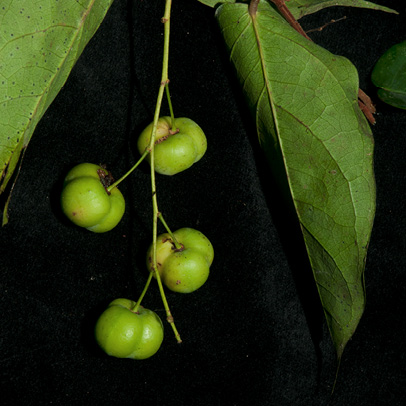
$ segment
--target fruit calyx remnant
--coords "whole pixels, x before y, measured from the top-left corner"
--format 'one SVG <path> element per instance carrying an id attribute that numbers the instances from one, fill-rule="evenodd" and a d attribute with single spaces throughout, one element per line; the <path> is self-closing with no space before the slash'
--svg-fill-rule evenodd
<path id="1" fill-rule="evenodd" d="M 160 144 L 166 140 L 172 135 L 174 135 L 180 132 L 179 128 L 177 128 L 177 129 L 173 131 L 169 129 L 167 135 L 163 136 L 155 141 L 154 145 L 156 145 Z"/>
<path id="2" fill-rule="evenodd" d="M 185 250 L 185 248 L 183 244 L 179 243 L 177 243 L 181 246 L 178 248 L 176 248 L 176 246 L 174 242 L 172 242 L 173 248 L 171 248 L 175 251 L 173 252 L 181 252 Z"/>
<path id="3" fill-rule="evenodd" d="M 114 183 L 114 179 L 111 173 L 110 172 L 106 170 L 106 166 L 104 165 L 100 165 L 102 169 L 98 169 L 97 172 L 98 175 L 103 186 L 106 190 L 107 194 L 110 195 L 111 193 L 108 189 L 109 186 Z"/>

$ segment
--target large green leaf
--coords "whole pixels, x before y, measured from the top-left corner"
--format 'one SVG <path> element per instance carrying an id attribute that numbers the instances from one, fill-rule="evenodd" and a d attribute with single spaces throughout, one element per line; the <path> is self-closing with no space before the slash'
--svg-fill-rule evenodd
<path id="1" fill-rule="evenodd" d="M 365 261 L 375 212 L 375 186 L 373 170 L 373 140 L 370 128 L 358 105 L 358 77 L 356 69 L 347 59 L 334 55 L 301 36 L 266 2 L 260 2 L 256 16 L 251 18 L 246 4 L 224 4 L 217 9 L 216 15 L 238 77 L 256 121 L 259 141 L 275 174 L 282 167 L 301 227 L 305 243 L 327 322 L 339 359 L 346 344 L 353 334 L 363 313 L 365 303 L 364 276 Z"/>
<path id="2" fill-rule="evenodd" d="M 344 6 L 362 8 L 384 11 L 397 14 L 397 12 L 387 7 L 363 0 L 287 0 L 286 5 L 297 20 L 306 15 L 311 14 L 328 7 L 337 6 Z M 223 3 L 240 3 L 244 2 L 248 4 L 249 0 L 197 0 L 202 3 L 212 7 L 215 7 Z"/>
<path id="3" fill-rule="evenodd" d="M 29 0 L 9 0 L 0 6 L 0 22 L 1 28 L 0 45 L 0 194 L 3 193 L 19 161 L 21 153 L 25 150 L 37 124 L 66 81 L 71 70 L 88 42 L 97 30 L 113 0 L 90 0 L 52 1 L 40 2 Z M 7 204 L 4 211 L 3 224 L 7 222 Z"/>

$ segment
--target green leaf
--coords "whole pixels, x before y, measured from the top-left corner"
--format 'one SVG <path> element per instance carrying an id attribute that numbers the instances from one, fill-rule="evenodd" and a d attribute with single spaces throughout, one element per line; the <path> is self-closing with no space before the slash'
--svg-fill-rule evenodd
<path id="1" fill-rule="evenodd" d="M 362 8 L 377 10 L 398 14 L 396 11 L 384 6 L 382 6 L 363 0 L 287 0 L 286 5 L 297 20 L 306 15 L 311 14 L 328 7 L 337 6 L 344 6 Z M 211 7 L 215 7 L 224 3 L 235 3 L 250 2 L 247 0 L 243 1 L 235 0 L 197 0 L 202 3 Z"/>
<path id="2" fill-rule="evenodd" d="M 239 0 L 197 0 L 200 2 L 211 7 L 215 7 L 223 3 L 235 3 Z M 245 1 L 248 2 L 248 1 L 249 0 Z"/>
<path id="3" fill-rule="evenodd" d="M 377 93 L 379 98 L 386 103 L 397 108 L 406 109 L 406 41 L 404 41 L 391 47 L 383 54 L 374 67 L 371 78 L 375 86 L 380 88 Z"/>
<path id="4" fill-rule="evenodd" d="M 282 166 L 283 176 L 288 183 L 289 189 L 302 231 L 313 273 L 334 345 L 340 358 L 346 344 L 354 333 L 363 312 L 365 303 L 364 276 L 365 261 L 375 213 L 375 184 L 373 170 L 373 140 L 370 128 L 358 105 L 358 77 L 356 69 L 347 59 L 334 55 L 298 34 L 267 2 L 261 2 L 255 17 L 251 18 L 246 4 L 225 4 L 218 8 L 216 16 L 233 64 L 249 105 L 256 121 L 259 141 L 275 174 Z"/>
<path id="5" fill-rule="evenodd" d="M 0 48 L 0 194 L 4 192 L 18 164 L 20 156 L 27 146 L 39 121 L 66 81 L 70 72 L 83 50 L 98 28 L 109 8 L 113 0 L 54 1 L 48 2 L 22 1 L 12 0 L 4 3 L 0 8 L 0 23 L 1 27 Z M 4 209 L 3 224 L 7 223 L 7 210 L 8 200 Z"/>
<path id="6" fill-rule="evenodd" d="M 286 4 L 294 17 L 298 19 L 306 15 L 314 13 L 320 10 L 328 7 L 337 6 L 343 6 L 361 8 L 383 11 L 398 14 L 396 11 L 384 6 L 379 5 L 374 3 L 363 0 L 288 0 Z"/>

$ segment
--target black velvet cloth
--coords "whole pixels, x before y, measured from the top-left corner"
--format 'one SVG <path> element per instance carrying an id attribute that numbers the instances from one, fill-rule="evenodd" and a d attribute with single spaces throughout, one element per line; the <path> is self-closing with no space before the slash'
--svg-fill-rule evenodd
<path id="1" fill-rule="evenodd" d="M 173 2 L 169 76 L 172 99 L 176 116 L 188 116 L 199 123 L 208 137 L 208 152 L 198 164 L 174 177 L 157 176 L 158 204 L 171 228 L 195 227 L 208 236 L 216 248 L 209 281 L 198 291 L 185 295 L 168 292 L 167 297 L 184 343 L 177 344 L 169 325 L 165 322 L 165 339 L 157 355 L 142 362 L 105 356 L 94 343 L 92 333 L 95 321 L 108 302 L 119 297 L 138 299 L 147 277 L 143 256 L 151 240 L 152 214 L 149 169 L 143 164 L 121 187 L 128 206 L 122 222 L 112 232 L 96 235 L 69 224 L 61 214 L 58 202 L 62 178 L 71 167 L 81 162 L 104 163 L 118 178 L 134 163 L 138 155 L 134 147 L 137 134 L 152 120 L 161 74 L 164 1 L 152 0 L 115 1 L 98 31 L 75 66 L 67 82 L 39 124 L 27 150 L 9 208 L 10 223 L 0 230 L 0 302 L 1 308 L 0 355 L 1 399 L 8 405 L 156 405 L 173 406 L 403 405 L 406 391 L 405 323 L 406 287 L 405 189 L 406 113 L 380 103 L 370 79 L 371 70 L 382 52 L 406 38 L 405 7 L 402 0 L 379 1 L 402 12 L 399 16 L 376 11 L 334 7 L 300 20 L 306 31 L 347 16 L 342 20 L 310 34 L 313 40 L 333 53 L 348 57 L 359 70 L 360 85 L 376 102 L 378 112 L 374 128 L 377 210 L 366 267 L 367 307 L 356 332 L 343 354 L 335 391 L 331 396 L 337 365 L 333 348 L 301 246 L 296 237 L 296 229 L 272 183 L 257 142 L 253 124 L 231 68 L 214 17 L 214 10 L 194 0 L 177 0 Z M 166 319 L 156 283 L 152 285 L 142 303 Z M 165 100 L 161 112 L 169 114 Z"/>

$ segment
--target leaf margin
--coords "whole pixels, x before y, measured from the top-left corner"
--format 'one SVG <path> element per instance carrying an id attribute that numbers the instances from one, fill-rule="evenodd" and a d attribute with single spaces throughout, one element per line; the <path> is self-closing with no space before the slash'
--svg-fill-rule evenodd
<path id="1" fill-rule="evenodd" d="M 286 0 L 286 5 L 294 17 L 298 20 L 303 17 L 317 12 L 323 9 L 336 6 L 360 8 L 386 12 L 388 13 L 399 14 L 396 10 L 374 3 L 364 0 Z M 218 7 L 222 4 L 231 3 L 248 3 L 250 0 L 197 0 L 201 3 L 207 6 L 214 8 Z"/>

